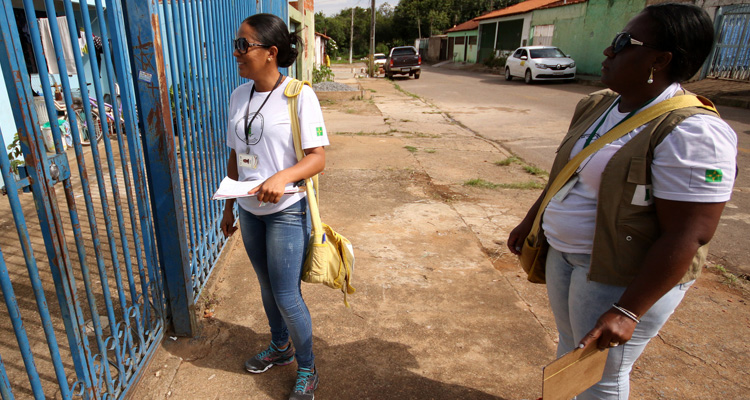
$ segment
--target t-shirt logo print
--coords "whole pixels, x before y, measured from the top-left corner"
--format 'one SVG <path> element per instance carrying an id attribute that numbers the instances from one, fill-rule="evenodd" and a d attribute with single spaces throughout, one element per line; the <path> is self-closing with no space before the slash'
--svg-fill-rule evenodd
<path id="1" fill-rule="evenodd" d="M 264 119 L 262 114 L 252 113 L 247 115 L 247 120 L 244 116 L 236 121 L 234 129 L 236 135 L 242 143 L 249 145 L 256 145 L 260 140 L 262 136 L 264 128 Z M 248 123 L 254 118 L 255 118 L 252 123 L 252 127 L 248 127 L 247 137 L 245 132 L 246 123 Z"/>
<path id="2" fill-rule="evenodd" d="M 321 127 L 316 127 L 316 135 L 320 137 L 321 136 L 323 136 L 323 128 Z"/>

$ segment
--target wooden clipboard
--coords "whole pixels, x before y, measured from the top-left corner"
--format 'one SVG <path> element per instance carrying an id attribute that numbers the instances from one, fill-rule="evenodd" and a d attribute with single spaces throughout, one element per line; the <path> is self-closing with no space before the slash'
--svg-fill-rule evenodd
<path id="1" fill-rule="evenodd" d="M 582 349 L 576 349 L 564 355 L 543 368 L 543 385 L 542 396 L 544 400 L 569 400 L 601 380 L 603 373 L 609 349 L 599 350 L 594 341 L 587 347 Z"/>

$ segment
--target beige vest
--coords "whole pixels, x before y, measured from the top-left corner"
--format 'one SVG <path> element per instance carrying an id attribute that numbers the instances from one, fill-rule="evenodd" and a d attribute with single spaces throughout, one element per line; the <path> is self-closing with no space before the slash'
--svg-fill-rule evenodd
<path id="1" fill-rule="evenodd" d="M 650 197 L 651 179 L 651 165 L 655 147 L 680 123 L 689 116 L 700 114 L 717 115 L 707 110 L 696 106 L 670 112 L 657 118 L 616 152 L 603 171 L 597 206 L 596 225 L 589 276 L 590 280 L 610 285 L 627 286 L 637 275 L 647 252 L 660 234 L 654 203 Z M 569 130 L 559 147 L 548 181 L 553 181 L 568 161 L 574 144 L 585 132 L 607 109 L 619 95 L 609 89 L 590 94 L 577 105 Z M 697 252 L 688 271 L 679 283 L 683 283 L 697 278 L 705 261 L 708 248 L 705 244 Z M 675 95 L 691 94 L 683 90 Z M 634 202 L 644 205 L 633 205 Z"/>

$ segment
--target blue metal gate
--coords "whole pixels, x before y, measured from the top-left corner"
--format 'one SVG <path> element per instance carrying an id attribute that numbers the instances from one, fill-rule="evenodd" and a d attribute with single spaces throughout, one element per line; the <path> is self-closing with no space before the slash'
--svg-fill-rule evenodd
<path id="1" fill-rule="evenodd" d="M 161 341 L 167 328 L 180 335 L 191 335 L 195 326 L 194 306 L 226 242 L 218 228 L 223 204 L 209 200 L 224 174 L 228 154 L 225 144 L 227 102 L 232 89 L 240 84 L 232 54 L 232 41 L 241 20 L 257 12 L 270 12 L 287 19 L 287 5 L 285 0 L 205 0 L 201 1 L 133 0 L 3 0 L 0 9 L 0 63 L 19 139 L 11 143 L 0 130 L 0 167 L 8 201 L 0 202 L 0 285 L 7 309 L 0 316 L 0 394 L 4 398 L 124 398 Z"/>
<path id="2" fill-rule="evenodd" d="M 717 28 L 717 41 L 708 65 L 707 76 L 711 77 L 750 81 L 750 5 L 734 5 L 720 8 L 716 16 L 715 21 Z"/>

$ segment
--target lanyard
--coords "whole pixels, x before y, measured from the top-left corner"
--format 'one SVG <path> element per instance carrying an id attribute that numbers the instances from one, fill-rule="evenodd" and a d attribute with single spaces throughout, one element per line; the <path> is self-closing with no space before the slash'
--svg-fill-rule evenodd
<path id="1" fill-rule="evenodd" d="M 599 129 L 607 118 L 608 114 L 620 103 L 622 97 L 618 97 L 618 98 L 607 111 L 603 116 L 593 131 L 589 136 L 586 141 L 583 148 L 585 148 L 597 137 L 597 133 Z M 631 117 L 639 111 L 648 105 L 656 99 L 656 96 L 646 102 L 636 109 L 631 112 L 614 126 L 610 129 L 613 129 Z"/>
<path id="2" fill-rule="evenodd" d="M 283 74 L 280 73 L 279 77 L 276 82 L 273 88 L 269 94 L 258 109 L 248 123 L 248 120 L 250 103 L 252 99 L 253 95 L 255 91 L 255 85 L 252 87 L 246 110 L 245 121 L 245 139 L 246 145 L 249 145 L 249 137 L 252 123 L 266 103 L 271 96 L 274 90 L 278 87 L 281 82 L 283 78 Z M 261 129 L 261 138 L 263 133 Z"/>

